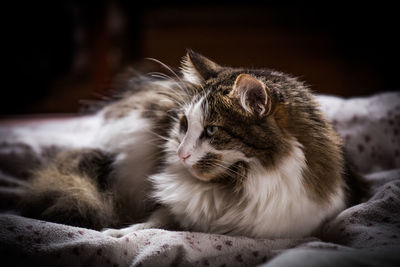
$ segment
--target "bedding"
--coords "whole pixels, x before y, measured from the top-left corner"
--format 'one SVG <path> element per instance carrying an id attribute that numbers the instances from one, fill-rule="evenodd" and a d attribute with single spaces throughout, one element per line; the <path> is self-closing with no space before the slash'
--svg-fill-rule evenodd
<path id="1" fill-rule="evenodd" d="M 400 93 L 392 92 L 361 98 L 344 99 L 333 96 L 318 96 L 321 107 L 345 141 L 345 147 L 357 169 L 372 185 L 373 195 L 364 202 L 343 211 L 330 221 L 326 222 L 317 236 L 299 239 L 255 239 L 194 232 L 179 232 L 156 229 L 141 230 L 119 238 L 113 238 L 96 231 L 22 217 L 13 208 L 18 197 L 29 176 L 29 171 L 40 166 L 53 157 L 57 151 L 66 147 L 80 147 L 89 142 L 100 123 L 95 116 L 52 117 L 45 119 L 34 119 L 26 120 L 12 119 L 0 121 L 0 266 L 187 266 L 371 266 L 400 266 Z"/>

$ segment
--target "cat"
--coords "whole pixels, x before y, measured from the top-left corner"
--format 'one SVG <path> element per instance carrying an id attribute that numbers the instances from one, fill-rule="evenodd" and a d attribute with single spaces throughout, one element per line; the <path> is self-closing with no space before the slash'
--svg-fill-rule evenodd
<path id="1" fill-rule="evenodd" d="M 297 238 L 315 234 L 325 221 L 342 211 L 351 201 L 351 193 L 345 168 L 342 140 L 321 112 L 315 99 L 305 84 L 290 75 L 267 69 L 250 69 L 225 67 L 189 49 L 182 62 L 181 75 L 170 76 L 159 74 L 159 78 L 131 77 L 124 86 L 126 91 L 95 114 L 101 121 L 91 143 L 84 149 L 61 152 L 51 164 L 36 171 L 29 189 L 21 202 L 22 209 L 28 216 L 102 230 L 104 234 L 119 237 L 140 229 L 155 228 L 176 229 L 261 238 Z"/>

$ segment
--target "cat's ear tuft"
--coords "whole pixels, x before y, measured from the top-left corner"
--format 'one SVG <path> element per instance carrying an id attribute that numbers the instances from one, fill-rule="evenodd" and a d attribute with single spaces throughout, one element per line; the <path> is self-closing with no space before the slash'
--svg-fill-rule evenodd
<path id="1" fill-rule="evenodd" d="M 260 81 L 254 77 L 248 74 L 240 74 L 236 79 L 233 88 L 229 95 L 238 99 L 243 109 L 248 112 L 252 114 L 256 114 L 260 116 L 269 114 L 271 110 L 271 101 L 268 95 L 266 86 Z"/>
<path id="2" fill-rule="evenodd" d="M 181 68 L 183 75 L 184 79 L 190 82 L 197 84 L 202 84 L 206 80 L 216 75 L 220 71 L 222 67 L 216 63 L 205 57 L 197 53 L 192 50 L 188 49 L 186 54 L 182 61 Z"/>

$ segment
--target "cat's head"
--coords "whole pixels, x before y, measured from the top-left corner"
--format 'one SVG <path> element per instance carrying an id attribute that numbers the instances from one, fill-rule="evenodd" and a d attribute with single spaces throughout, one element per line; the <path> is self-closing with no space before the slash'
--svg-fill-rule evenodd
<path id="1" fill-rule="evenodd" d="M 236 182 L 245 178 L 251 160 L 257 160 L 265 165 L 271 164 L 288 149 L 289 144 L 276 120 L 276 115 L 279 111 L 277 94 L 270 89 L 271 84 L 267 84 L 268 79 L 267 74 L 261 70 L 251 70 L 223 67 L 201 55 L 189 50 L 183 61 L 182 68 L 185 80 L 195 85 L 197 90 L 189 102 L 182 107 L 177 128 L 178 133 L 175 137 L 178 145 L 175 156 L 179 158 L 180 163 L 184 166 L 197 178 L 204 181 L 219 181 Z"/>

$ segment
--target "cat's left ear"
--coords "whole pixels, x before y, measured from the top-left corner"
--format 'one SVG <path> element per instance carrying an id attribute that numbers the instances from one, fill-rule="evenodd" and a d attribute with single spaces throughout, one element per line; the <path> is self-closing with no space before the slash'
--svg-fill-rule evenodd
<path id="1" fill-rule="evenodd" d="M 203 84 L 204 81 L 212 77 L 217 75 L 217 74 L 222 68 L 221 66 L 209 59 L 189 49 L 188 48 L 186 56 L 185 56 L 182 61 L 181 67 L 183 74 L 184 79 L 190 82 L 197 84 Z"/>
<path id="2" fill-rule="evenodd" d="M 238 99 L 243 109 L 248 112 L 252 114 L 256 114 L 260 116 L 267 115 L 271 112 L 271 100 L 267 92 L 268 88 L 260 81 L 256 78 L 248 74 L 240 74 L 236 79 L 232 90 L 229 95 Z"/>

